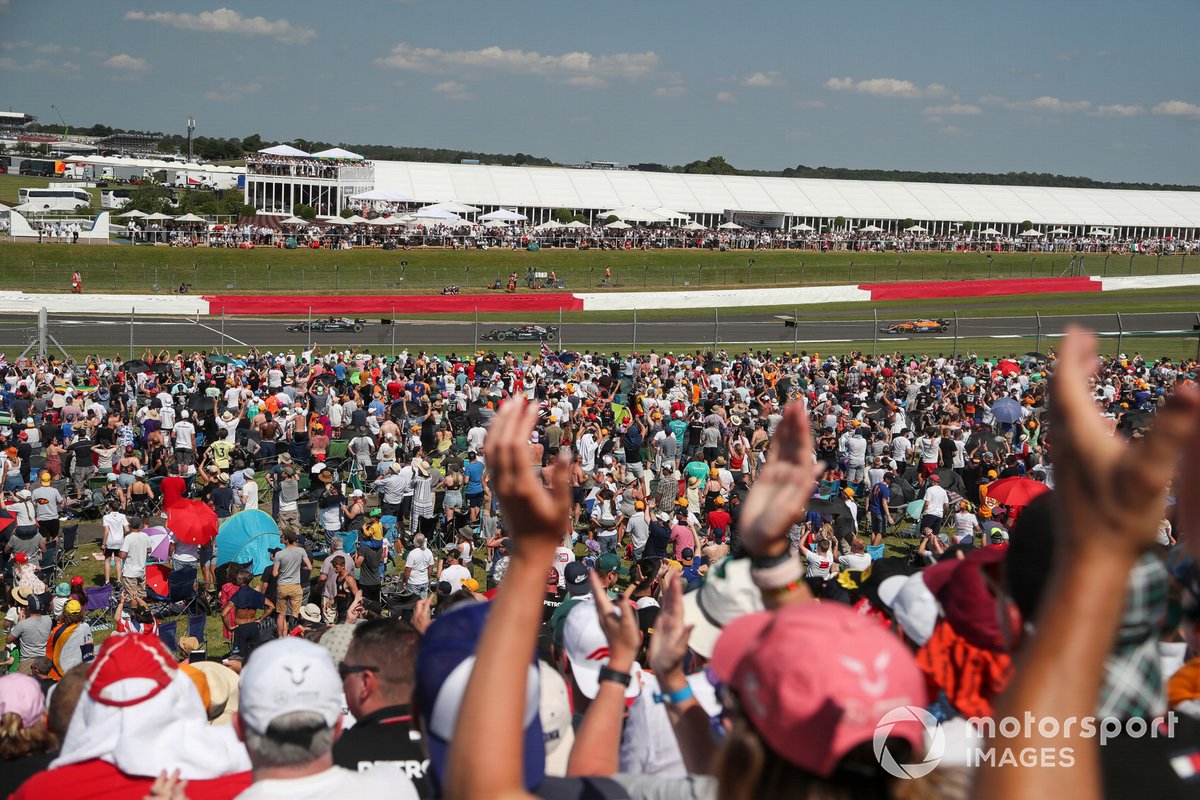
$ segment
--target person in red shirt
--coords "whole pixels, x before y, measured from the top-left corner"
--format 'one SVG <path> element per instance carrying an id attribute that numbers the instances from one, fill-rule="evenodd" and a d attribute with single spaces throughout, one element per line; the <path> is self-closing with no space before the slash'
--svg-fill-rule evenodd
<path id="1" fill-rule="evenodd" d="M 726 540 L 732 519 L 726 508 L 724 497 L 718 497 L 714 499 L 715 508 L 708 513 L 706 521 L 709 533 L 709 538 L 719 544 L 723 544 Z"/>
<path id="2" fill-rule="evenodd" d="M 168 476 L 164 478 L 160 485 L 160 489 L 162 497 L 162 506 L 164 510 L 171 507 L 173 504 L 182 499 L 186 492 L 186 482 L 182 475 L 184 468 L 181 466 L 177 468 L 177 474 Z"/>

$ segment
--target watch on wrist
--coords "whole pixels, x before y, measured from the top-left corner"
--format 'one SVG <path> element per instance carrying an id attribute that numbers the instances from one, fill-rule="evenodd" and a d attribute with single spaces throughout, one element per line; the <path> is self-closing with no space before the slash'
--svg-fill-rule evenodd
<path id="1" fill-rule="evenodd" d="M 632 678 L 631 673 L 618 671 L 606 666 L 601 666 L 598 681 L 611 681 L 626 687 L 630 686 Z"/>

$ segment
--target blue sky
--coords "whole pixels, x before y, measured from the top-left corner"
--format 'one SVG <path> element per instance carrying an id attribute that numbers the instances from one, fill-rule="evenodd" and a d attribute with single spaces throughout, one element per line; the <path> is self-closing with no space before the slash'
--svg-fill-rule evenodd
<path id="1" fill-rule="evenodd" d="M 357 2 L 139 2 L 135 0 L 0 0 L 0 105 L 55 120 L 52 102 L 72 121 L 181 132 L 188 115 L 197 117 L 197 135 L 223 136 L 260 133 L 269 138 L 463 148 L 491 152 L 528 152 L 564 162 L 603 160 L 678 163 L 719 154 L 742 168 L 781 168 L 795 164 L 959 171 L 1044 171 L 1119 180 L 1200 183 L 1200 52 L 1190 41 L 1200 23 L 1197 0 L 1148 0 L 1135 6 L 1106 0 L 983 4 L 929 0 L 824 3 L 607 0 L 603 3 L 449 0 L 361 0 Z"/>

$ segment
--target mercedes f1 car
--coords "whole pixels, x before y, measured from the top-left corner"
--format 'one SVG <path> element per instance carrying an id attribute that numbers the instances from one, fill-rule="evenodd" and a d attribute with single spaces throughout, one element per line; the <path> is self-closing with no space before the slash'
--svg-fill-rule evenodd
<path id="1" fill-rule="evenodd" d="M 523 326 L 493 330 L 480 336 L 481 340 L 500 341 L 543 341 L 556 339 L 558 335 L 558 328 L 554 326 L 526 325 Z"/>
<path id="2" fill-rule="evenodd" d="M 360 332 L 366 323 L 365 319 L 356 319 L 333 317 L 314 319 L 310 322 L 306 320 L 292 324 L 287 326 L 286 330 L 290 332 L 306 332 L 310 331 L 321 332 Z"/>

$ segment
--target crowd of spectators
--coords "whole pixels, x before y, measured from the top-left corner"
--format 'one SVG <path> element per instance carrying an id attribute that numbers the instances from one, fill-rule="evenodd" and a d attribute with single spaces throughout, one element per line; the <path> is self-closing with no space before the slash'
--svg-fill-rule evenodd
<path id="1" fill-rule="evenodd" d="M 1123 355 L 1098 360 L 1086 335 L 1073 332 L 1056 353 L 1009 358 L 711 351 L 625 355 L 573 352 L 376 355 L 358 348 L 229 354 L 146 352 L 137 360 L 0 361 L 0 478 L 12 524 L 2 531 L 10 673 L 0 680 L 0 781 L 14 797 L 493 797 L 736 798 L 898 797 L 1187 796 L 1190 759 L 1200 758 L 1198 596 L 1200 413 L 1196 361 Z M 998 731 L 987 744 L 1026 751 L 1070 747 L 1071 764 L 1006 769 L 970 760 L 971 718 L 1092 716 L 1155 727 L 1171 709 L 1171 738 L 1121 737 L 1102 748 L 1078 732 Z M 147 573 L 159 567 L 186 575 L 218 624 L 215 633 L 165 646 L 176 620 L 148 595 Z M 282 541 L 257 571 L 221 552 L 221 537 L 242 513 L 270 515 Z M 101 575 L 64 561 L 66 527 L 99 518 Z M 207 506 L 222 528 L 213 547 L 170 530 L 171 509 L 194 500 Z M 169 550 L 157 559 L 145 529 L 165 515 Z M 95 595 L 111 580 L 120 605 L 95 607 Z"/>

